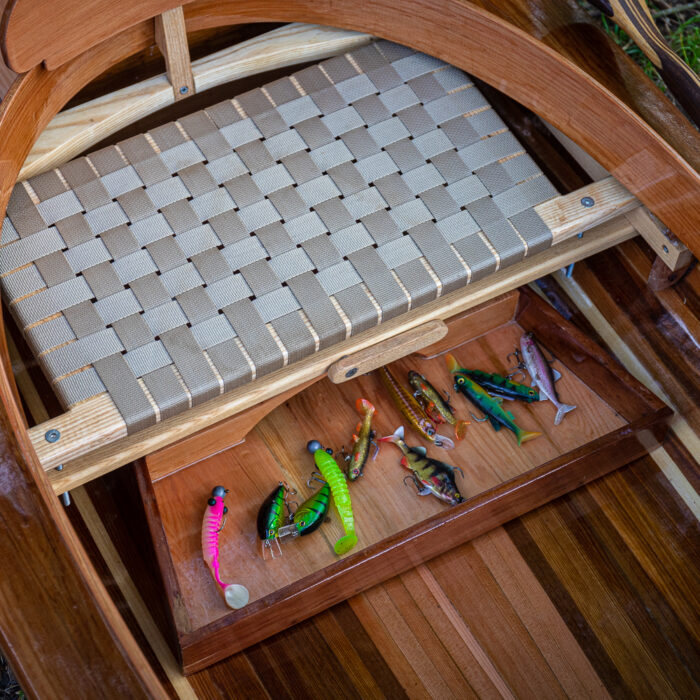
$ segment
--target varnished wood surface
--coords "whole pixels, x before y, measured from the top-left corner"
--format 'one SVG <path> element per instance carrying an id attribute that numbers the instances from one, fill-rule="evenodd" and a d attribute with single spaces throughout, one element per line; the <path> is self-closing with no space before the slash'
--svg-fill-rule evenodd
<path id="1" fill-rule="evenodd" d="M 447 602 L 432 581 L 421 589 L 409 582 L 386 593 L 360 597 L 191 679 L 190 685 L 201 696 L 289 697 L 294 694 L 389 697 L 508 692 L 584 695 L 590 688 L 601 697 L 603 684 L 614 696 L 646 696 L 660 688 L 664 697 L 697 695 L 697 567 L 698 524 L 690 509 L 697 508 L 697 494 L 691 487 L 700 485 L 700 471 L 692 456 L 698 429 L 697 417 L 681 422 L 661 453 L 644 459 L 602 482 L 602 491 L 588 487 L 505 528 L 527 568 L 515 568 L 516 586 L 506 585 L 508 569 L 473 554 L 471 544 L 458 552 L 477 574 L 464 575 L 464 566 L 455 570 L 460 587 Z M 604 282 L 605 324 L 629 336 L 641 367 L 680 407 L 697 406 L 697 355 L 700 281 L 696 270 L 663 297 L 655 296 L 655 312 L 638 328 L 629 328 L 628 310 L 607 297 L 645 297 L 644 281 L 637 273 L 647 253 L 614 261 L 626 272 L 618 286 L 617 268 Z M 131 572 L 143 577 L 152 564 L 152 553 L 134 564 L 134 546 L 144 543 L 138 529 L 129 534 L 130 519 L 114 515 L 126 511 L 128 490 L 116 484 L 106 500 L 91 493 Z M 139 622 L 128 611 L 113 561 L 100 570 L 126 620 L 142 642 Z M 59 657 L 38 658 L 30 670 L 57 688 L 57 676 L 47 670 L 55 660 L 64 662 L 72 647 L 66 646 Z M 587 318 L 597 311 L 599 289 L 591 285 L 594 307 L 568 307 L 576 323 L 596 333 Z M 73 610 L 72 642 L 84 623 L 85 601 Z M 42 639 L 36 626 L 29 637 L 15 634 L 34 648 Z M 71 679 L 70 695 L 79 681 L 88 681 L 82 668 Z M 157 615 L 158 594 L 149 597 L 149 614 Z M 587 267 L 578 265 L 575 282 Z M 527 590 L 527 599 L 517 596 L 521 587 Z M 94 635 L 85 649 L 98 646 Z M 44 608 L 42 621 L 52 624 Z M 540 521 L 539 530 L 529 519 Z M 17 501 L 16 491 L 7 498 Z"/>
<path id="2" fill-rule="evenodd" d="M 417 697 L 694 697 L 700 690 L 700 591 L 698 587 L 700 542 L 697 518 L 698 492 L 686 489 L 674 474 L 680 474 L 687 484 L 700 488 L 700 468 L 683 441 L 673 432 L 662 450 L 668 457 L 655 453 L 409 572 L 376 587 L 188 679 L 198 697 Z M 688 331 L 700 318 L 700 271 L 694 270 L 678 285 L 662 294 L 668 307 L 682 306 L 681 315 L 644 325 L 644 341 L 655 354 L 640 353 L 640 363 L 669 392 L 676 386 L 674 373 L 687 380 L 688 344 L 700 337 Z M 108 512 L 116 499 L 126 508 L 129 494 L 122 471 L 88 486 L 95 504 Z M 112 517 L 106 524 L 132 574 L 148 582 L 149 557 L 132 559 L 133 542 L 122 531 L 124 523 Z M 554 302 L 570 320 L 594 337 L 599 334 L 580 309 L 551 278 L 547 287 Z M 585 279 L 596 276 L 578 264 L 575 274 L 598 301 L 603 299 Z M 643 274 L 631 271 L 632 293 L 645 294 Z M 675 396 L 686 405 L 694 388 L 687 384 Z M 615 263 L 629 272 L 629 256 L 618 255 Z M 698 416 L 689 418 L 695 436 L 700 429 Z"/>
<path id="3" fill-rule="evenodd" d="M 326 379 L 280 406 L 241 444 L 158 481 L 144 490 L 150 516 L 150 524 L 180 635 L 184 667 L 190 673 L 330 604 L 458 544 L 618 466 L 641 452 L 633 433 L 659 425 L 663 404 L 607 359 L 604 353 L 531 294 L 522 294 L 515 322 L 475 330 L 476 336 L 467 342 L 459 327 L 470 323 L 468 316 L 452 324 L 457 355 L 468 365 L 504 372 L 507 368 L 506 357 L 518 343 L 524 329 L 534 330 L 541 342 L 556 352 L 563 379 L 557 384 L 561 398 L 579 406 L 559 428 L 552 425 L 554 409 L 548 403 L 509 406 L 522 427 L 544 433 L 521 449 L 509 433 L 495 434 L 489 425 L 471 424 L 466 440 L 449 453 L 428 446 L 433 456 L 465 469 L 456 479 L 467 504 L 450 510 L 433 498 L 417 498 L 405 487 L 396 449 L 385 445 L 375 461 L 368 462 L 364 476 L 351 489 L 359 541 L 355 551 L 339 561 L 331 546 L 343 531 L 334 517 L 317 535 L 281 545 L 284 556 L 262 560 L 254 524 L 258 505 L 281 480 L 300 492 L 291 498 L 299 504 L 311 492 L 304 484 L 313 468 L 304 443 L 314 437 L 337 449 L 346 443 L 358 418 L 353 405 L 359 396 L 370 398 L 378 411 L 373 427 L 383 436 L 403 421 L 375 375 L 366 375 L 335 387 Z M 201 559 L 200 513 L 213 483 L 229 487 L 227 527 L 220 540 L 222 577 L 245 585 L 251 592 L 251 604 L 233 614 L 226 608 Z M 437 387 L 451 387 L 443 356 L 425 360 L 410 356 L 390 365 L 396 377 L 405 378 L 408 369 L 417 369 Z M 459 417 L 468 418 L 470 407 L 460 396 L 452 402 Z M 407 442 L 412 445 L 423 442 L 407 428 Z"/>

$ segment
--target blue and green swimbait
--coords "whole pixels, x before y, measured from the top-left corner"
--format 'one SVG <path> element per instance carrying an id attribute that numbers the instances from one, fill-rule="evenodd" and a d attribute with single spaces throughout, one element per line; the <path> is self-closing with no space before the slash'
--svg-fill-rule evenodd
<path id="1" fill-rule="evenodd" d="M 516 435 L 519 447 L 523 442 L 541 436 L 540 432 L 522 430 L 516 423 L 512 413 L 503 409 L 501 405 L 503 399 L 499 397 L 493 397 L 479 384 L 464 373 L 463 369 L 452 355 L 448 354 L 446 357 L 447 367 L 454 376 L 455 381 L 454 388 L 459 391 L 486 415 L 495 431 L 499 431 L 503 425 Z"/>

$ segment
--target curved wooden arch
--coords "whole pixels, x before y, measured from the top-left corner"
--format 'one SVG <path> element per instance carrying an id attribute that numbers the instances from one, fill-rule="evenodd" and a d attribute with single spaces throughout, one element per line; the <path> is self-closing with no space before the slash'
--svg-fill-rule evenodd
<path id="1" fill-rule="evenodd" d="M 185 6 L 189 30 L 247 22 L 292 21 L 326 24 L 367 32 L 423 50 L 456 65 L 504 91 L 554 124 L 596 158 L 667 224 L 696 254 L 700 254 L 700 180 L 688 161 L 698 150 L 698 137 L 690 125 L 665 105 L 660 111 L 682 129 L 674 148 L 600 80 L 593 78 L 546 43 L 558 43 L 543 32 L 541 41 L 494 14 L 462 0 L 373 0 L 370 7 L 355 0 L 215 0 L 197 0 Z M 79 645 L 109 652 L 103 665 L 93 667 L 96 683 L 106 664 L 120 669 L 135 687 L 155 689 L 155 679 L 145 671 L 137 648 L 105 594 L 63 514 L 57 508 L 27 436 L 3 337 L 0 338 L 0 405 L 0 477 L 0 513 L 14 516 L 9 524 L 18 527 L 29 520 L 43 543 L 43 566 L 26 567 L 31 577 L 66 571 L 63 584 L 71 587 L 62 613 L 67 617 L 71 600 L 82 625 L 87 622 L 91 644 Z M 41 131 L 62 106 L 87 83 L 120 60 L 154 43 L 153 21 L 138 23 L 51 71 L 40 65 L 19 77 L 0 107 L 0 217 L 2 217 L 22 164 Z M 0 584 L 4 613 L 0 617 L 0 630 L 23 636 L 12 616 L 23 600 L 8 595 Z M 70 638 L 58 630 L 52 639 L 51 650 L 58 655 L 53 664 L 61 663 L 59 640 Z M 502 12 L 523 12 L 530 2 L 511 0 Z M 33 588 L 27 584 L 24 600 L 26 604 Z M 47 616 L 44 628 L 57 616 Z M 650 100 L 651 110 L 659 101 Z M 12 499 L 19 499 L 21 510 Z"/>
<path id="2" fill-rule="evenodd" d="M 249 22 L 297 21 L 324 24 L 366 32 L 411 46 L 464 69 L 505 92 L 553 124 L 580 145 L 646 204 L 696 255 L 700 255 L 700 177 L 688 161 L 616 95 L 569 60 L 539 40 L 493 14 L 461 0 L 405 0 L 397 5 L 391 0 L 373 0 L 371 8 L 351 0 L 321 3 L 310 0 L 287 2 L 280 0 L 197 0 L 185 6 L 188 29 L 193 30 Z M 9 193 L 22 163 L 38 134 L 65 102 L 93 77 L 114 63 L 153 42 L 152 22 L 143 22 L 128 29 L 50 72 L 38 66 L 19 78 L 0 115 L 0 141 L 11 146 L 4 160 L 0 193 L 0 213 L 4 211 Z M 700 148 L 697 133 L 686 120 L 685 157 L 692 157 Z M 17 116 L 32 103 L 32 124 Z"/>

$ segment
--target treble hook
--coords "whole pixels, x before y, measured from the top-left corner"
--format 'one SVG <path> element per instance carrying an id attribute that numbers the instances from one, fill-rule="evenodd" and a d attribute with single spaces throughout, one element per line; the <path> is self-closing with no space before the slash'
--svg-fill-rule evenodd
<path id="1" fill-rule="evenodd" d="M 516 367 L 512 369 L 516 370 L 511 372 L 507 375 L 507 379 L 512 380 L 513 380 L 513 377 L 520 376 L 522 380 L 526 380 L 526 375 L 523 369 L 519 367 Z"/>
<path id="2" fill-rule="evenodd" d="M 506 356 L 506 362 L 509 362 L 511 357 L 515 357 L 515 365 L 513 366 L 520 368 L 524 365 L 519 348 L 516 347 L 513 351 Z"/>
<path id="3" fill-rule="evenodd" d="M 314 471 L 313 473 L 312 471 L 311 477 L 307 480 L 306 485 L 307 483 L 307 487 L 311 488 L 312 487 L 312 483 L 313 481 L 317 481 L 321 483 L 322 484 L 326 484 L 327 482 L 323 479 L 319 473 Z"/>
<path id="4" fill-rule="evenodd" d="M 488 416 L 484 416 L 483 418 L 479 418 L 475 416 L 473 412 L 469 412 L 473 420 L 479 423 L 480 423 L 484 422 L 488 420 Z"/>
<path id="5" fill-rule="evenodd" d="M 406 484 L 407 479 L 410 479 L 417 493 L 420 491 L 420 487 L 418 483 L 416 481 L 416 477 L 412 474 L 404 477 L 403 482 L 405 486 Z"/>

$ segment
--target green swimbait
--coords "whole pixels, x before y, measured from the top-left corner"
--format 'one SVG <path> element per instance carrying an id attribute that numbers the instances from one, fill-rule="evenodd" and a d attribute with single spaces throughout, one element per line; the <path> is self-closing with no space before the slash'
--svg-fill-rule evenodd
<path id="1" fill-rule="evenodd" d="M 490 396 L 484 388 L 464 373 L 463 369 L 452 355 L 448 354 L 446 360 L 448 368 L 455 377 L 455 389 L 459 391 L 484 413 L 496 431 L 500 430 L 503 425 L 515 434 L 519 445 L 528 440 L 540 436 L 541 432 L 525 431 L 516 424 L 512 413 L 504 410 L 501 405 L 503 398 Z"/>
<path id="2" fill-rule="evenodd" d="M 539 388 L 535 387 L 531 387 L 521 383 L 513 381 L 502 375 L 495 373 L 489 373 L 474 369 L 459 368 L 461 373 L 469 377 L 483 387 L 489 394 L 503 398 L 515 400 L 520 400 L 529 403 L 536 402 L 540 400 Z"/>

